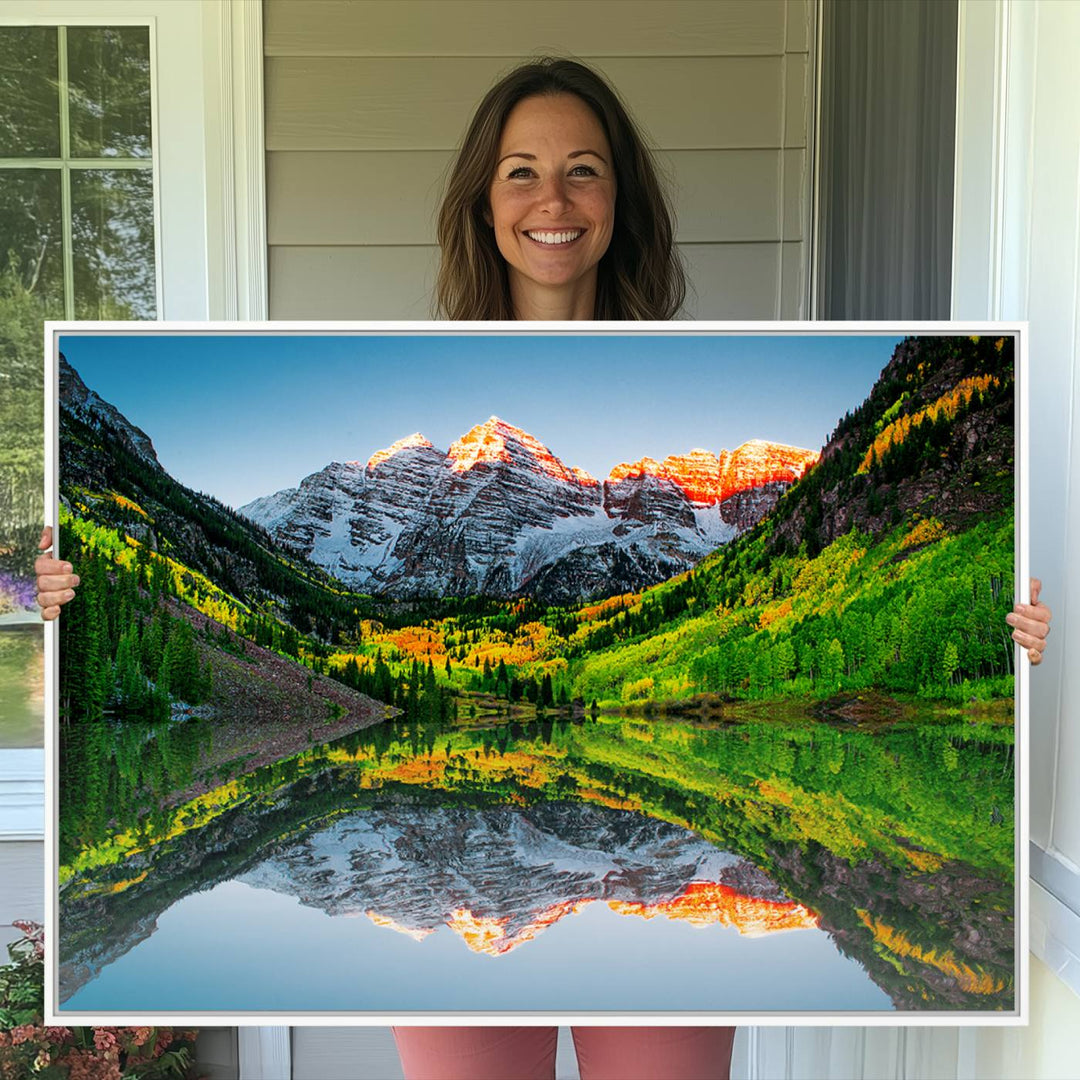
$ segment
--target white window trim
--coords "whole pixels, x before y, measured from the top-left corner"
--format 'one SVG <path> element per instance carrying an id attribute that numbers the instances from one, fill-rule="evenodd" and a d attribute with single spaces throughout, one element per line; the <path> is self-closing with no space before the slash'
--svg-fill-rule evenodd
<path id="1" fill-rule="evenodd" d="M 238 1061 L 241 1080 L 292 1080 L 291 1028 L 282 1026 L 238 1027 Z"/>
<path id="2" fill-rule="evenodd" d="M 262 0 L 202 0 L 205 60 L 208 284 L 208 316 L 212 320 L 266 320 L 268 316 L 268 257 L 266 220 Z"/>
<path id="3" fill-rule="evenodd" d="M 173 0 L 95 0 L 91 16 L 85 0 L 0 0 L 0 25 L 150 25 L 153 64 L 155 201 L 160 208 L 155 229 L 160 276 L 158 318 L 176 320 L 265 319 L 267 311 L 267 264 L 265 212 L 265 161 L 263 131 L 262 0 L 201 0 L 197 3 L 177 3 Z"/>

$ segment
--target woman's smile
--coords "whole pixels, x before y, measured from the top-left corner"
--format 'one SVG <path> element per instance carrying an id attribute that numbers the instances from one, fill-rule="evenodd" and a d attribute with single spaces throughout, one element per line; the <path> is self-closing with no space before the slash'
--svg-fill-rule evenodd
<path id="1" fill-rule="evenodd" d="M 587 231 L 583 229 L 573 229 L 559 232 L 555 232 L 540 230 L 524 230 L 525 234 L 532 240 L 545 246 L 557 246 L 564 247 L 575 242 Z"/>

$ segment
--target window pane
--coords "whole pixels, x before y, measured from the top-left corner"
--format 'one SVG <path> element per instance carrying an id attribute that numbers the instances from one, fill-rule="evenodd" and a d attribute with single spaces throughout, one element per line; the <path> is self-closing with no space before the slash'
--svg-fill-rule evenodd
<path id="1" fill-rule="evenodd" d="M 35 611 L 31 616 L 33 621 L 21 626 L 0 626 L 0 749 L 39 747 L 43 745 L 44 695 L 43 630 L 40 618 Z"/>
<path id="2" fill-rule="evenodd" d="M 59 128 L 57 33 L 56 27 L 0 27 L 0 157 L 55 157 L 60 153 Z"/>
<path id="3" fill-rule="evenodd" d="M 42 625 L 35 605 L 32 569 L 43 513 L 43 392 L 42 319 L 64 317 L 60 177 L 59 170 L 12 170 L 0 172 L 0 749 L 42 746 L 43 702 Z"/>
<path id="4" fill-rule="evenodd" d="M 5 342 L 16 328 L 11 321 L 17 320 L 20 334 L 33 334 L 34 352 L 41 352 L 40 319 L 64 317 L 61 212 L 61 182 L 59 170 L 18 169 L 0 171 L 0 305 L 4 306 L 0 324 L 0 343 Z"/>
<path id="5" fill-rule="evenodd" d="M 74 253 L 75 317 L 81 319 L 154 319 L 156 310 L 152 172 L 148 169 L 104 170 L 72 170 L 72 220 Z"/>
<path id="6" fill-rule="evenodd" d="M 150 65 L 148 27 L 69 27 L 67 33 L 71 153 L 73 157 L 149 157 L 151 153 Z"/>

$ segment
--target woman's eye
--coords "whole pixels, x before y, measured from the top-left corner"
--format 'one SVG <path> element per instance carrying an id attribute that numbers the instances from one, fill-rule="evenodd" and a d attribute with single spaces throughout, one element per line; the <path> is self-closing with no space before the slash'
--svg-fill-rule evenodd
<path id="1" fill-rule="evenodd" d="M 597 175 L 596 170 L 591 166 L 583 164 L 580 164 L 573 167 L 570 171 L 570 175 L 575 176 L 593 176 Z"/>
<path id="2" fill-rule="evenodd" d="M 513 179 L 530 178 L 533 174 L 531 168 L 524 166 L 520 166 L 511 170 L 508 174 L 507 179 Z"/>

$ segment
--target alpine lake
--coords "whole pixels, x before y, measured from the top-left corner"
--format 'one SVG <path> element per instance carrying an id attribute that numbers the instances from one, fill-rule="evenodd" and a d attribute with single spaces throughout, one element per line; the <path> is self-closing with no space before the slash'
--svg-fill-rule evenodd
<path id="1" fill-rule="evenodd" d="M 59 840 L 60 1013 L 181 1011 L 578 1013 L 963 1012 L 1014 1009 L 1014 759 L 1011 715 L 902 706 L 832 716 L 785 707 L 717 707 L 684 714 L 507 715 L 491 711 L 449 723 L 412 723 L 394 716 L 342 734 L 348 719 L 301 727 L 272 752 L 252 717 L 188 716 L 157 724 L 99 722 L 61 725 Z"/>

